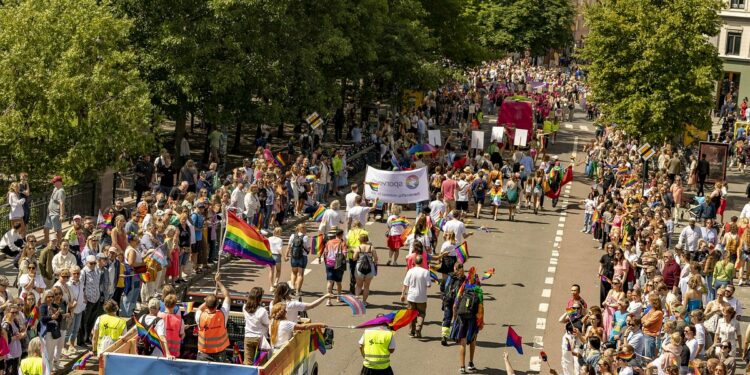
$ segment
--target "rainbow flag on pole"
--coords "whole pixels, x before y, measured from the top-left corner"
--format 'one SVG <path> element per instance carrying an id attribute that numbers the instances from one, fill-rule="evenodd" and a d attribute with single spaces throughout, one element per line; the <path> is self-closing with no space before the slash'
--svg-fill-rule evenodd
<path id="1" fill-rule="evenodd" d="M 89 351 L 84 356 L 80 358 L 73 364 L 72 368 L 75 370 L 81 370 L 85 369 L 85 367 L 88 361 L 93 355 L 93 353 Z"/>
<path id="2" fill-rule="evenodd" d="M 456 254 L 458 262 L 465 263 L 467 259 L 468 260 L 469 257 L 468 246 L 465 240 L 463 243 L 456 247 Z"/>
<path id="3" fill-rule="evenodd" d="M 375 182 L 371 182 L 367 181 L 364 183 L 371 187 L 369 188 L 374 192 L 378 192 L 379 190 L 380 183 Z"/>
<path id="4" fill-rule="evenodd" d="M 317 256 L 321 256 L 323 252 L 324 248 L 323 247 L 324 239 L 323 234 L 318 234 L 317 236 L 312 238 L 311 251 L 311 252 Z"/>
<path id="5" fill-rule="evenodd" d="M 223 251 L 242 258 L 248 259 L 260 265 L 271 266 L 276 265 L 271 253 L 268 241 L 255 227 L 248 224 L 239 218 L 232 212 L 227 211 L 228 219 L 225 238 L 224 242 Z"/>
<path id="6" fill-rule="evenodd" d="M 325 338 L 321 329 L 317 329 L 310 332 L 310 342 L 309 351 L 314 352 L 315 350 L 319 350 L 321 354 L 326 355 Z"/>
<path id="7" fill-rule="evenodd" d="M 282 156 L 282 155 L 279 151 L 274 158 L 274 162 L 281 168 L 285 167 L 286 165 L 286 163 Z"/>
<path id="8" fill-rule="evenodd" d="M 319 205 L 317 209 L 312 216 L 312 217 L 315 222 L 319 222 L 322 221 L 323 216 L 326 210 L 325 206 L 323 205 Z"/>
<path id="9" fill-rule="evenodd" d="M 108 213 L 104 214 L 103 215 L 100 209 L 99 211 L 97 221 L 98 226 L 101 228 L 111 228 L 113 227 L 112 218 L 112 214 Z"/>
<path id="10" fill-rule="evenodd" d="M 435 282 L 439 281 L 439 277 L 437 271 L 432 267 L 430 267 L 429 271 L 431 280 L 435 281 Z"/>

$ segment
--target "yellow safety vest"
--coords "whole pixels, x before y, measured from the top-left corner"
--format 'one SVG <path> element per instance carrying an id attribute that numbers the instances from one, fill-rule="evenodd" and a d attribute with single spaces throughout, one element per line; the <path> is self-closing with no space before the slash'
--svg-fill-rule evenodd
<path id="1" fill-rule="evenodd" d="M 24 375 L 42 375 L 42 357 L 27 357 L 21 361 L 20 366 L 21 373 Z"/>
<path id="2" fill-rule="evenodd" d="M 367 368 L 377 370 L 386 369 L 390 367 L 390 353 L 389 348 L 394 332 L 387 330 L 365 330 L 363 342 L 364 342 L 363 350 L 364 354 L 364 360 L 363 365 Z"/>
<path id="3" fill-rule="evenodd" d="M 125 331 L 126 327 L 126 322 L 122 318 L 106 314 L 99 317 L 99 326 L 98 328 L 99 340 L 105 336 L 110 337 L 113 341 L 117 341 L 120 337 Z"/>

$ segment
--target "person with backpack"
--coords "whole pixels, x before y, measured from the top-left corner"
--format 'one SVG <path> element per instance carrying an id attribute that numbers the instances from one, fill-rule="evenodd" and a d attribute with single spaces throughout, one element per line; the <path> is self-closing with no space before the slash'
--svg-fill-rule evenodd
<path id="1" fill-rule="evenodd" d="M 444 286 L 443 293 L 441 297 L 442 307 L 444 314 L 441 329 L 441 346 L 447 346 L 453 320 L 453 306 L 460 287 L 464 282 L 466 278 L 463 267 L 463 263 L 455 263 L 453 268 L 454 270 L 445 281 Z"/>
<path id="2" fill-rule="evenodd" d="M 292 271 L 290 283 L 299 295 L 304 279 L 304 273 L 307 263 L 307 257 L 310 251 L 311 242 L 311 238 L 306 235 L 306 225 L 303 223 L 297 225 L 296 232 L 291 235 L 288 244 L 285 256 L 285 260 L 291 260 L 290 262 Z"/>
<path id="3" fill-rule="evenodd" d="M 402 291 L 400 301 L 408 303 L 408 309 L 417 311 L 419 315 L 410 324 L 410 332 L 409 337 L 421 338 L 421 331 L 426 313 L 427 303 L 427 291 L 431 284 L 430 272 L 422 266 L 422 255 L 417 255 L 415 259 L 415 267 L 408 270 L 403 282 Z"/>
<path id="4" fill-rule="evenodd" d="M 483 300 L 483 291 L 481 287 L 479 278 L 473 266 L 469 271 L 466 279 L 461 286 L 453 304 L 453 320 L 450 338 L 459 344 L 460 373 L 465 374 L 466 370 L 475 371 L 474 358 L 478 333 L 483 327 L 483 317 L 484 313 Z M 470 350 L 468 367 L 464 367 L 467 342 Z"/>
<path id="5" fill-rule="evenodd" d="M 146 337 L 138 337 L 137 346 L 138 354 L 156 357 L 165 357 L 169 359 L 173 359 L 176 357 L 171 352 L 167 339 L 166 326 L 164 318 L 160 317 L 159 314 L 161 303 L 158 298 L 151 298 L 148 302 L 148 314 L 144 315 L 139 318 L 139 322 L 144 326 L 147 332 L 153 327 L 159 338 L 161 346 L 167 352 L 162 352 L 162 350 L 152 345 Z M 180 353 L 174 353 L 178 355 Z"/>
<path id="6" fill-rule="evenodd" d="M 356 268 L 355 272 L 356 278 L 356 295 L 361 296 L 364 305 L 366 306 L 369 293 L 369 287 L 372 280 L 377 273 L 377 265 L 378 259 L 377 254 L 369 240 L 369 236 L 366 234 L 360 234 L 360 246 L 354 251 L 353 258 L 356 262 Z"/>
<path id="7" fill-rule="evenodd" d="M 332 295 L 334 283 L 336 284 L 338 295 L 342 295 L 342 285 L 343 275 L 346 270 L 347 264 L 347 249 L 346 244 L 343 238 L 343 229 L 338 229 L 335 234 L 335 237 L 326 243 L 323 253 L 318 257 L 322 264 L 321 258 L 325 260 L 327 287 L 328 294 Z M 326 302 L 326 306 L 332 306 L 332 297 Z"/>
<path id="8" fill-rule="evenodd" d="M 471 190 L 473 195 L 476 208 L 475 218 L 479 219 L 482 208 L 488 188 L 488 184 L 484 177 L 484 171 L 479 171 L 471 185 Z"/>

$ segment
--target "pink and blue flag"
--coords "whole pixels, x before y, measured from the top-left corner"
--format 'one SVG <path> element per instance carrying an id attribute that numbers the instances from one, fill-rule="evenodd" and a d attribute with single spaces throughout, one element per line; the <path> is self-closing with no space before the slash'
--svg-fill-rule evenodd
<path id="1" fill-rule="evenodd" d="M 522 341 L 522 337 L 515 332 L 511 326 L 508 326 L 508 329 L 506 341 L 506 346 L 515 348 L 519 354 L 523 355 Z"/>

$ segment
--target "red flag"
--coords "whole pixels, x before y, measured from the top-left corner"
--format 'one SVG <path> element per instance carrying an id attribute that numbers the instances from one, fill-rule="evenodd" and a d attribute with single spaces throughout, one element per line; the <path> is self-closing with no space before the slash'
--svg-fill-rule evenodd
<path id="1" fill-rule="evenodd" d="M 508 331 L 506 341 L 506 346 L 515 348 L 519 354 L 523 355 L 522 341 L 522 337 L 515 332 L 511 326 L 508 326 Z"/>
<path id="2" fill-rule="evenodd" d="M 566 168 L 563 176 L 561 182 L 556 191 L 551 191 L 545 192 L 545 196 L 551 199 L 555 199 L 558 198 L 561 192 L 564 185 L 572 181 L 573 181 L 573 173 L 572 164 Z"/>

